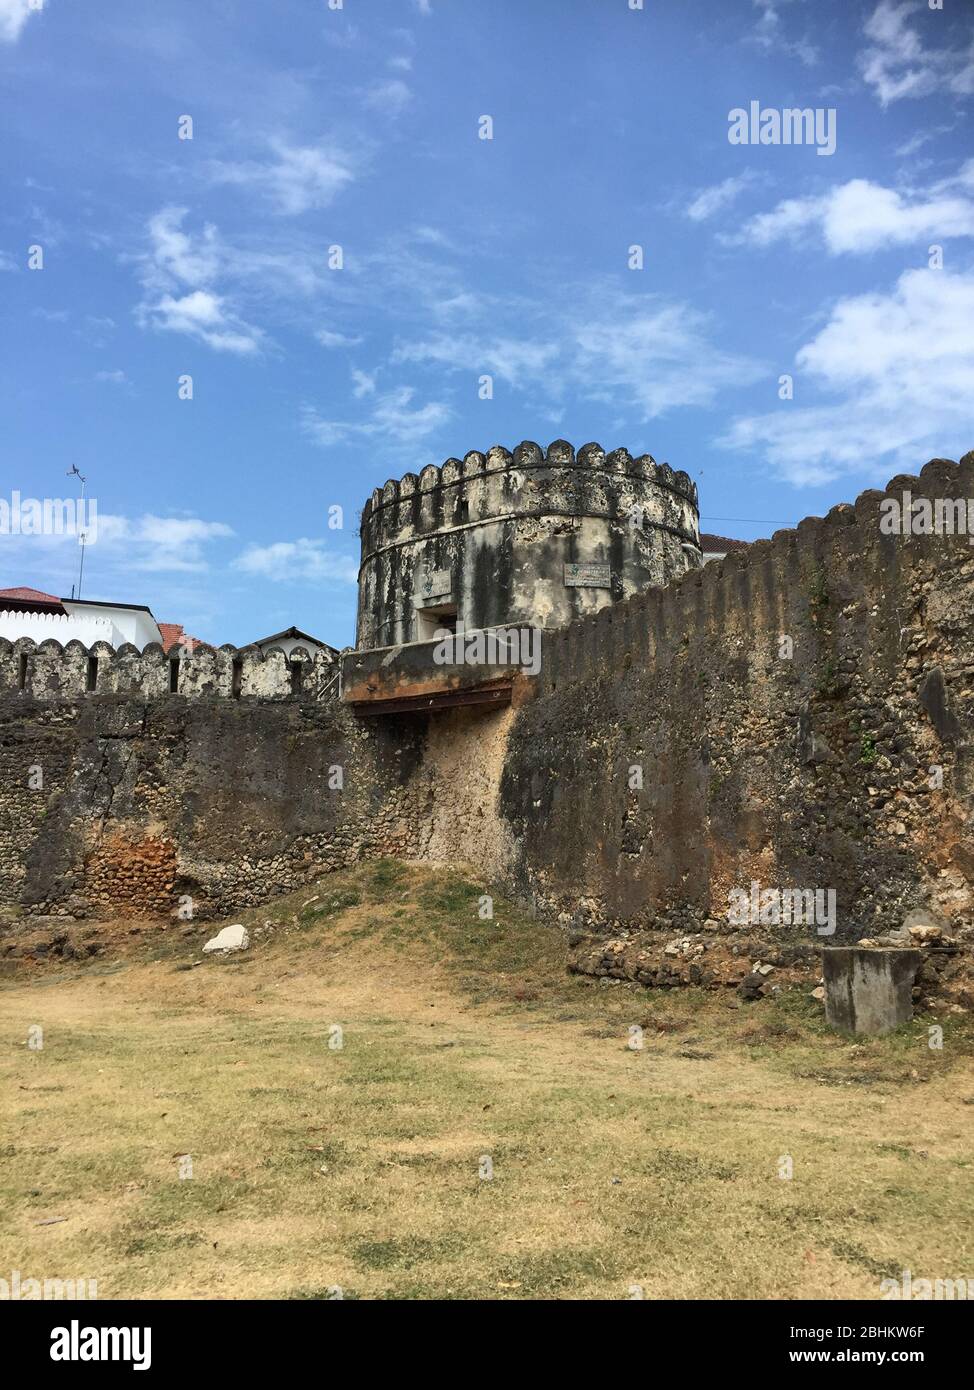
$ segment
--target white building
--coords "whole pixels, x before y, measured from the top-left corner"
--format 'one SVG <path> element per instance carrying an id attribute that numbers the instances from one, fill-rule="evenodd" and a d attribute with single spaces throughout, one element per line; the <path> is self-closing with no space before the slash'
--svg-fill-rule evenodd
<path id="1" fill-rule="evenodd" d="M 337 650 L 326 643 L 292 626 L 284 631 L 255 641 L 247 645 L 256 647 L 264 654 L 273 647 L 279 648 L 288 659 L 296 648 L 304 648 L 312 656 L 316 650 L 323 650 L 331 654 L 332 659 L 336 661 L 339 654 Z"/>
<path id="2" fill-rule="evenodd" d="M 25 636 L 38 643 L 54 638 L 63 646 L 75 639 L 90 647 L 98 641 L 108 642 L 115 649 L 127 643 L 135 645 L 140 651 L 153 642 L 165 645 L 160 627 L 147 606 L 60 598 L 31 588 L 20 587 L 0 591 L 0 637 L 13 641 Z"/>

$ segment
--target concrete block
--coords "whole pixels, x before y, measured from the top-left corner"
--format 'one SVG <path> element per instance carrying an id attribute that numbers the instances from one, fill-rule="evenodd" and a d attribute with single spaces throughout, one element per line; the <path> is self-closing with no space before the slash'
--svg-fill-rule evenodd
<path id="1" fill-rule="evenodd" d="M 907 949 L 876 949 L 853 947 L 831 947 L 823 950 L 823 973 L 825 984 L 826 1019 L 831 1026 L 845 1032 L 864 1035 L 877 1035 L 889 1032 L 913 1017 L 912 989 L 922 956 L 920 951 Z"/>

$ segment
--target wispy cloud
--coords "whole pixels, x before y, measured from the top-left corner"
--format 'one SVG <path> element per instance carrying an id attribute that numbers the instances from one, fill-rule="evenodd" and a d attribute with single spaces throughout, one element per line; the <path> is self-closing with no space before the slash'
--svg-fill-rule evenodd
<path id="1" fill-rule="evenodd" d="M 769 212 L 758 214 L 745 223 L 739 233 L 726 239 L 764 247 L 781 240 L 792 240 L 816 231 L 832 254 L 871 252 L 888 245 L 907 243 L 932 237 L 965 237 L 974 235 L 974 160 L 969 161 L 952 179 L 942 180 L 927 189 L 902 192 L 858 178 L 833 188 L 824 195 L 784 200 Z"/>
<path id="2" fill-rule="evenodd" d="M 346 335 L 336 331 L 325 329 L 320 329 L 315 331 L 314 335 L 317 341 L 323 346 L 330 349 L 359 345 L 362 341 L 362 337 Z"/>
<path id="3" fill-rule="evenodd" d="M 335 551 L 325 540 L 302 538 L 294 541 L 280 541 L 265 546 L 249 545 L 234 563 L 235 567 L 247 573 L 277 582 L 309 581 L 314 582 L 336 582 L 349 585 L 357 584 L 358 565 L 352 556 Z"/>
<path id="4" fill-rule="evenodd" d="M 203 572 L 209 568 L 208 548 L 216 541 L 232 537 L 234 533 L 229 524 L 186 516 L 162 517 L 149 512 L 134 518 L 98 510 L 95 539 L 89 542 L 85 572 L 99 577 L 102 583 L 119 583 L 118 601 L 143 602 L 141 595 L 133 593 L 131 582 L 126 577 L 132 572 Z M 0 551 L 7 564 L 28 564 L 41 553 L 55 580 L 58 573 L 69 574 L 74 571 L 78 549 L 76 535 L 72 534 L 25 536 L 6 535 L 0 538 Z"/>
<path id="5" fill-rule="evenodd" d="M 262 330 L 245 321 L 223 294 L 211 287 L 224 268 L 224 255 L 216 228 L 207 223 L 195 240 L 182 229 L 187 209 L 168 207 L 153 215 L 148 224 L 149 250 L 139 259 L 140 271 L 146 294 L 136 310 L 137 321 L 142 325 L 165 331 L 181 333 L 202 341 L 215 350 L 247 355 L 258 352 L 263 336 Z"/>
<path id="6" fill-rule="evenodd" d="M 919 98 L 938 91 L 959 95 L 971 95 L 974 91 L 974 31 L 970 31 L 965 42 L 954 46 L 928 44 L 910 21 L 925 17 L 928 32 L 933 22 L 943 20 L 943 11 L 932 11 L 915 0 L 881 0 L 863 27 L 869 43 L 858 57 L 858 65 L 864 79 L 884 107 L 903 98 Z"/>
<path id="7" fill-rule="evenodd" d="M 760 176 L 754 171 L 747 171 L 741 175 L 729 177 L 718 183 L 699 190 L 686 208 L 686 214 L 692 221 L 702 221 L 708 219 L 732 204 L 747 187 L 758 181 Z"/>
<path id="8" fill-rule="evenodd" d="M 46 0 L 0 0 L 0 42 L 12 43 L 16 42 L 29 18 L 43 10 Z"/>
<path id="9" fill-rule="evenodd" d="M 197 290 L 180 297 L 165 294 L 155 303 L 144 308 L 143 320 L 164 331 L 182 333 L 200 340 L 215 350 L 247 355 L 257 352 L 263 335 L 261 330 L 234 317 L 227 309 L 221 297 L 208 291 Z"/>
<path id="10" fill-rule="evenodd" d="M 363 97 L 364 104 L 370 109 L 385 115 L 397 117 L 412 103 L 413 95 L 409 85 L 400 79 L 389 79 L 374 84 L 367 89 Z"/>
<path id="11" fill-rule="evenodd" d="M 295 215 L 326 206 L 356 177 L 357 167 L 350 153 L 329 141 L 322 141 L 315 145 L 291 145 L 279 137 L 268 140 L 268 158 L 261 160 L 232 161 L 214 160 L 208 166 L 208 175 L 214 182 L 242 187 L 263 194 L 276 214 Z M 392 82 L 388 86 L 406 86 Z"/>
<path id="12" fill-rule="evenodd" d="M 438 334 L 396 345 L 393 362 L 431 363 L 441 371 L 490 374 L 520 391 L 533 391 L 552 410 L 568 391 L 577 399 L 597 400 L 636 410 L 644 421 L 677 407 L 711 405 L 721 389 L 757 380 L 762 368 L 744 356 L 720 350 L 712 340 L 712 323 L 706 315 L 681 302 L 668 302 L 660 297 L 631 294 L 605 286 L 572 287 L 559 305 L 506 305 L 508 316 L 532 322 L 533 332 Z M 499 316 L 504 306 L 491 306 Z"/>
<path id="13" fill-rule="evenodd" d="M 784 477 L 796 485 L 818 485 L 843 474 L 905 467 L 914 472 L 918 460 L 971 446 L 969 401 L 974 397 L 974 343 L 970 331 L 974 305 L 974 274 L 918 269 L 905 272 L 890 292 L 846 297 L 836 303 L 824 328 L 797 353 L 796 403 L 806 394 L 825 394 L 825 403 L 806 406 L 784 402 L 775 412 L 739 417 L 718 443 L 729 448 L 759 453 Z"/>
<path id="14" fill-rule="evenodd" d="M 952 124 L 938 126 L 926 131 L 921 131 L 896 148 L 895 153 L 899 158 L 907 158 L 916 153 L 926 145 L 936 140 L 941 136 L 949 133 L 956 127 Z"/>
<path id="15" fill-rule="evenodd" d="M 510 384 L 523 384 L 540 379 L 554 363 L 559 351 L 556 344 L 502 336 L 492 336 L 438 334 L 422 340 L 401 344 L 392 353 L 392 362 L 430 363 L 450 371 L 465 370 L 474 373 L 488 373 Z"/>
<path id="16" fill-rule="evenodd" d="M 818 60 L 818 49 L 805 37 L 790 39 L 786 36 L 780 10 L 792 0 L 752 0 L 760 15 L 748 36 L 748 41 L 768 53 L 777 52 L 796 57 L 806 66 L 813 66 Z"/>
<path id="17" fill-rule="evenodd" d="M 369 374 L 354 368 L 351 373 L 353 382 L 353 394 L 356 399 L 373 394 L 375 390 L 376 374 Z"/>
<path id="18" fill-rule="evenodd" d="M 412 443 L 426 437 L 449 419 L 452 412 L 444 402 L 432 401 L 415 408 L 412 403 L 417 391 L 411 386 L 402 386 L 376 397 L 369 415 L 363 419 L 354 421 L 329 419 L 314 407 L 306 406 L 302 412 L 301 422 L 303 430 L 312 441 L 324 448 L 352 438 L 380 438 L 399 443 Z"/>
<path id="19" fill-rule="evenodd" d="M 126 553 L 133 569 L 148 571 L 199 572 L 209 568 L 205 548 L 215 540 L 232 537 L 234 533 L 230 525 L 187 516 L 163 517 L 147 513 L 133 520 L 121 516 L 98 516 L 98 546 Z"/>

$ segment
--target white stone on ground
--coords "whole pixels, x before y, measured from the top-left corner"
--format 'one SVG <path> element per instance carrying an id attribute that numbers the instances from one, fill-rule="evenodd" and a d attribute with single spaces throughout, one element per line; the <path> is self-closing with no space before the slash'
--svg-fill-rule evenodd
<path id="1" fill-rule="evenodd" d="M 207 941 L 203 947 L 203 952 L 218 951 L 229 951 L 249 948 L 249 935 L 246 928 L 241 924 L 234 924 L 223 928 L 215 937 Z"/>

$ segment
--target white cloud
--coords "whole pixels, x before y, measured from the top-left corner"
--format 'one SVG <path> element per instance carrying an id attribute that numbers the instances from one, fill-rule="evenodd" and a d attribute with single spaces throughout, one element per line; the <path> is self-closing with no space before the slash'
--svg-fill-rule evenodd
<path id="1" fill-rule="evenodd" d="M 11 43 L 16 42 L 29 17 L 39 12 L 44 8 L 45 0 L 0 0 L 0 41 Z"/>
<path id="2" fill-rule="evenodd" d="M 185 334 L 205 343 L 215 350 L 247 355 L 257 352 L 263 339 L 262 330 L 246 322 L 224 294 L 211 287 L 227 270 L 230 257 L 220 241 L 216 228 L 208 223 L 194 239 L 182 229 L 187 209 L 168 206 L 151 217 L 148 224 L 149 250 L 139 259 L 140 273 L 147 294 L 136 310 L 137 321 L 143 326 Z"/>
<path id="3" fill-rule="evenodd" d="M 553 362 L 559 350 L 555 344 L 501 336 L 486 340 L 472 335 L 454 335 L 442 334 L 425 340 L 399 345 L 392 354 L 392 362 L 419 362 L 432 363 L 451 370 L 461 369 L 481 373 L 485 372 L 510 384 L 516 385 L 539 379 Z"/>
<path id="4" fill-rule="evenodd" d="M 373 394 L 375 390 L 376 373 L 369 374 L 354 368 L 351 373 L 353 382 L 353 394 L 356 399 Z"/>
<path id="5" fill-rule="evenodd" d="M 704 221 L 731 204 L 747 186 L 755 182 L 758 175 L 751 170 L 739 176 L 732 176 L 715 185 L 700 190 L 686 209 L 686 214 L 692 221 Z"/>
<path id="6" fill-rule="evenodd" d="M 268 142 L 272 157 L 263 161 L 211 161 L 208 174 L 215 182 L 255 189 L 267 198 L 276 212 L 282 215 L 294 215 L 329 205 L 343 188 L 354 180 L 356 172 L 349 154 L 326 142 L 311 146 L 293 146 L 276 137 Z"/>
<path id="7" fill-rule="evenodd" d="M 126 384 L 128 379 L 123 369 L 119 369 L 98 371 L 94 376 L 97 381 L 115 384 Z"/>
<path id="8" fill-rule="evenodd" d="M 191 517 L 161 517 L 148 513 L 136 519 L 112 515 L 98 517 L 97 563 L 116 557 L 133 569 L 149 572 L 202 572 L 209 568 L 204 552 L 206 546 L 215 540 L 232 537 L 234 533 L 230 526 L 221 522 L 211 522 Z"/>
<path id="9" fill-rule="evenodd" d="M 413 0 L 420 13 L 424 15 L 429 15 L 433 14 L 431 0 Z"/>
<path id="10" fill-rule="evenodd" d="M 919 19 L 928 33 L 944 21 L 944 12 L 931 10 L 910 0 L 881 0 L 863 27 L 870 44 L 859 54 L 858 61 L 863 77 L 884 107 L 903 98 L 920 98 L 936 91 L 959 95 L 974 94 L 974 35 L 970 36 L 964 46 L 928 45 L 919 31 L 908 24 L 909 19 Z"/>
<path id="11" fill-rule="evenodd" d="M 225 309 L 222 298 L 208 291 L 197 290 L 178 298 L 166 294 L 154 304 L 146 306 L 144 318 L 154 326 L 165 331 L 181 332 L 197 338 L 216 350 L 246 355 L 257 351 L 262 337 L 262 331 L 237 319 Z"/>
<path id="12" fill-rule="evenodd" d="M 569 295 L 571 309 L 535 312 L 539 325 L 535 336 L 447 334 L 396 346 L 393 361 L 429 362 L 444 370 L 478 374 L 484 371 L 521 390 L 537 388 L 549 410 L 567 391 L 586 400 L 621 401 L 637 408 L 645 421 L 681 405 L 710 406 L 721 388 L 756 380 L 762 369 L 747 359 L 717 350 L 709 340 L 709 320 L 686 304 L 664 302 L 653 297 L 630 296 L 603 286 Z"/>
<path id="13" fill-rule="evenodd" d="M 917 152 L 927 144 L 939 138 L 940 135 L 946 134 L 955 129 L 954 125 L 942 125 L 927 131 L 921 131 L 896 148 L 895 153 L 899 158 L 907 158 Z"/>
<path id="14" fill-rule="evenodd" d="M 205 549 L 214 542 L 234 535 L 230 525 L 188 517 L 160 517 L 150 513 L 134 518 L 98 510 L 94 538 L 88 544 L 85 569 L 91 583 L 113 586 L 120 601 L 142 602 L 142 595 L 134 594 L 128 577 L 132 571 L 149 572 L 202 572 L 209 568 Z M 43 556 L 43 565 L 51 574 L 50 584 L 55 584 L 60 575 L 76 575 L 77 538 L 74 533 L 49 536 L 3 537 L 3 552 L 9 567 L 29 561 L 36 565 L 38 555 Z"/>
<path id="15" fill-rule="evenodd" d="M 969 161 L 954 179 L 943 181 L 926 190 L 904 194 L 863 179 L 854 179 L 819 197 L 788 199 L 769 212 L 758 214 L 745 223 L 739 234 L 727 240 L 748 242 L 759 247 L 814 231 L 821 235 L 830 253 L 866 253 L 889 245 L 920 241 L 931 237 L 974 236 L 974 200 L 966 191 L 974 186 L 974 161 Z"/>
<path id="16" fill-rule="evenodd" d="M 168 206 L 150 218 L 148 225 L 152 264 L 163 275 L 194 286 L 207 284 L 215 278 L 220 268 L 220 249 L 216 227 L 211 224 L 205 224 L 201 233 L 194 240 L 181 228 L 187 213 L 187 208 Z"/>
<path id="17" fill-rule="evenodd" d="M 675 407 L 712 405 L 719 390 L 756 380 L 761 368 L 746 359 L 718 350 L 708 339 L 708 317 L 684 304 L 655 304 L 649 301 L 641 308 L 630 304 L 626 312 L 620 302 L 616 313 L 578 328 L 571 367 L 572 379 L 596 399 L 620 393 L 638 407 L 645 422 Z"/>
<path id="18" fill-rule="evenodd" d="M 299 580 L 312 581 L 333 581 L 356 586 L 358 567 L 353 557 L 331 551 L 326 542 L 319 539 L 302 538 L 291 542 L 278 542 L 265 546 L 250 545 L 234 562 L 235 567 L 245 572 L 278 582 Z"/>
<path id="19" fill-rule="evenodd" d="M 974 340 L 969 329 L 974 313 L 974 273 L 914 269 L 903 273 L 892 291 L 844 298 L 835 305 L 827 325 L 796 354 L 796 402 L 815 388 L 839 398 L 821 405 L 782 404 L 775 412 L 739 418 L 719 442 L 726 447 L 759 452 L 785 477 L 797 485 L 820 485 L 842 474 L 902 468 L 915 472 L 918 459 L 966 451 L 974 443 L 969 403 L 974 396 Z"/>
<path id="20" fill-rule="evenodd" d="M 15 272 L 19 269 L 13 256 L 6 252 L 0 251 L 0 272 Z"/>
<path id="21" fill-rule="evenodd" d="M 355 437 L 381 437 L 401 443 L 411 443 L 423 438 L 445 423 L 452 416 L 449 407 L 440 402 L 431 402 L 414 409 L 411 404 L 416 393 L 413 387 L 402 386 L 376 398 L 370 416 L 360 421 L 342 421 L 327 419 L 312 407 L 305 407 L 302 413 L 302 428 L 315 443 L 327 447 Z"/>
<path id="22" fill-rule="evenodd" d="M 399 79 L 390 79 L 373 84 L 363 96 L 364 103 L 367 107 L 393 117 L 400 115 L 412 101 L 412 91 L 406 83 Z"/>
<path id="23" fill-rule="evenodd" d="M 316 331 L 314 336 L 321 345 L 329 349 L 347 346 L 355 346 L 362 342 L 361 337 L 353 337 L 331 330 L 321 329 Z"/>
<path id="24" fill-rule="evenodd" d="M 806 66 L 812 66 L 818 61 L 818 50 L 805 37 L 791 42 L 785 38 L 779 10 L 782 5 L 790 3 L 790 0 L 753 0 L 753 4 L 760 12 L 757 22 L 749 35 L 749 41 L 768 53 L 775 51 L 796 57 Z"/>

